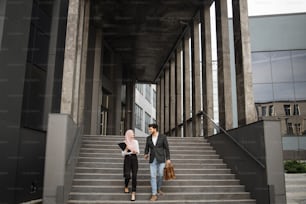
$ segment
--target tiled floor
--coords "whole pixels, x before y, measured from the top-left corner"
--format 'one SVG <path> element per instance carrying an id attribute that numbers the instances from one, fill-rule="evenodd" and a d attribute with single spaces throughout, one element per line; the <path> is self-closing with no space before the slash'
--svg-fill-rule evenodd
<path id="1" fill-rule="evenodd" d="M 305 173 L 303 174 L 285 174 L 286 186 L 286 190 L 287 204 L 306 204 L 306 175 Z"/>

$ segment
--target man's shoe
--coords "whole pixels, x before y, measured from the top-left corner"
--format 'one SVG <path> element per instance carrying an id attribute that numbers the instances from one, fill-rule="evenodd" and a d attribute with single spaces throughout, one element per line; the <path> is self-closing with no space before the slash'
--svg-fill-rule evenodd
<path id="1" fill-rule="evenodd" d="M 165 195 L 163 194 L 165 193 L 160 190 L 158 190 L 157 193 L 158 197 L 159 196 Z"/>
<path id="2" fill-rule="evenodd" d="M 157 199 L 158 199 L 156 195 L 152 195 L 151 199 L 149 200 L 152 201 L 157 201 Z"/>

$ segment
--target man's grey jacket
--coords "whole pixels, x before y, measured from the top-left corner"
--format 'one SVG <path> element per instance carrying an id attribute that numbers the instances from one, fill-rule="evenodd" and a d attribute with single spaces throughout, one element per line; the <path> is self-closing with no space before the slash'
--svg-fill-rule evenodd
<path id="1" fill-rule="evenodd" d="M 149 162 L 152 163 L 155 157 L 158 163 L 164 163 L 165 161 L 170 159 L 170 152 L 168 143 L 167 138 L 165 135 L 159 134 L 158 137 L 156 144 L 157 145 L 154 145 L 152 139 L 152 135 L 149 135 L 146 139 L 146 144 L 144 154 L 148 154 L 150 151 L 150 157 Z"/>

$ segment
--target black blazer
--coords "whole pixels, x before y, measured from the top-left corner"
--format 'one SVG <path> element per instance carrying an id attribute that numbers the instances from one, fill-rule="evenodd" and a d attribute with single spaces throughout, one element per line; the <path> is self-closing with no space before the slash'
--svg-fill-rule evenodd
<path id="1" fill-rule="evenodd" d="M 165 161 L 170 159 L 170 154 L 169 147 L 168 143 L 167 138 L 165 135 L 159 134 L 158 137 L 155 147 L 152 141 L 152 135 L 148 136 L 146 139 L 146 144 L 144 154 L 148 154 L 150 151 L 150 158 L 149 162 L 152 163 L 155 157 L 158 163 L 164 163 Z"/>

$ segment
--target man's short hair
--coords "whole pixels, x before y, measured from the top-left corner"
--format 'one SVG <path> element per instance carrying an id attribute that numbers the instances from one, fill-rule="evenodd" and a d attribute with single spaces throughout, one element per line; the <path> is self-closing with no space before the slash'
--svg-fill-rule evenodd
<path id="1" fill-rule="evenodd" d="M 150 128 L 151 127 L 158 130 L 158 125 L 154 123 L 150 124 L 147 126 Z"/>

